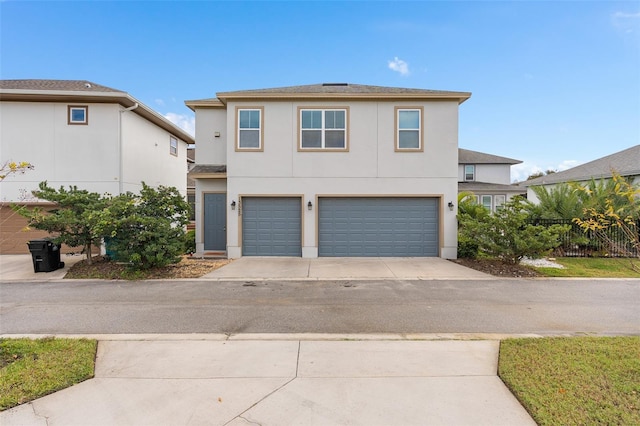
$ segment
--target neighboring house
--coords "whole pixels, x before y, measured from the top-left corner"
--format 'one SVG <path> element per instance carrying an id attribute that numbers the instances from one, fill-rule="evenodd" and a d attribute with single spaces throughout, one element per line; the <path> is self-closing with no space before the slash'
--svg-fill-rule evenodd
<path id="1" fill-rule="evenodd" d="M 196 247 L 199 254 L 225 252 L 231 259 L 243 256 L 425 256 L 456 257 L 457 229 L 455 205 L 457 198 L 458 106 L 470 97 L 471 93 L 383 87 L 342 83 L 331 83 L 279 88 L 218 93 L 216 98 L 184 102 L 196 113 L 196 165 L 189 174 L 196 182 Z"/>
<path id="2" fill-rule="evenodd" d="M 640 183 L 640 145 L 636 145 L 624 150 L 566 170 L 546 175 L 520 183 L 520 185 L 527 188 L 527 198 L 534 203 L 538 203 L 538 199 L 532 188 L 536 186 L 543 186 L 549 190 L 553 188 L 556 184 L 571 182 L 586 183 L 592 179 L 604 179 L 611 178 L 613 170 L 621 176 L 633 179 L 636 183 Z"/>
<path id="3" fill-rule="evenodd" d="M 124 92 L 87 81 L 47 80 L 0 80 L 0 161 L 26 161 L 34 165 L 34 169 L 20 175 L 12 175 L 0 183 L 0 197 L 2 217 L 0 243 L 0 254 L 28 253 L 26 241 L 45 234 L 41 232 L 20 232 L 27 222 L 9 209 L 9 203 L 42 204 L 31 196 L 31 191 L 37 189 L 39 182 L 46 180 L 54 188 L 73 186 L 90 191 L 115 195 L 129 191 L 138 192 L 141 188 L 141 180 L 152 186 L 164 185 L 176 187 L 186 196 L 187 145 L 195 142 L 191 136 L 148 107 Z"/>
<path id="4" fill-rule="evenodd" d="M 522 163 L 522 161 L 465 149 L 458 149 L 458 192 L 471 192 L 476 196 L 477 202 L 490 211 L 494 211 L 515 195 L 525 195 L 526 190 L 516 185 L 511 185 L 511 175 L 510 166 Z"/>

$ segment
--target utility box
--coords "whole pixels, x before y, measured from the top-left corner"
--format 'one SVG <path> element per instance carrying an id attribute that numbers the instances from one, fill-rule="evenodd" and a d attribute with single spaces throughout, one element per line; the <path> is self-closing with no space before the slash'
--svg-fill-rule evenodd
<path id="1" fill-rule="evenodd" d="M 33 265 L 35 273 L 40 272 L 50 272 L 64 267 L 64 262 L 60 262 L 60 251 L 61 245 L 55 243 L 50 239 L 38 239 L 36 240 L 31 240 L 27 243 L 32 256 Z"/>

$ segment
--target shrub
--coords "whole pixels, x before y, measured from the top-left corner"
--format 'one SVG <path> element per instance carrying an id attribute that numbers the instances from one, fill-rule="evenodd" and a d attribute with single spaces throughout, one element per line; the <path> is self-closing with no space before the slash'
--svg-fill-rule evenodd
<path id="1" fill-rule="evenodd" d="M 188 231 L 187 231 L 184 237 L 184 253 L 187 254 L 191 254 L 196 252 L 195 231 L 196 230 L 190 230 Z"/>

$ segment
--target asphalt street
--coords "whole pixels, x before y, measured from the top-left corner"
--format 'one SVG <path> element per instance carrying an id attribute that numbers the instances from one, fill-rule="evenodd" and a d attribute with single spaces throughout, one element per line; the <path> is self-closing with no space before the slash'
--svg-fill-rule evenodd
<path id="1" fill-rule="evenodd" d="M 215 281 L 193 280 L 128 282 L 83 280 L 43 282 L 0 282 L 0 334 L 175 333 L 464 333 L 609 334 L 640 334 L 640 280 L 562 280 L 498 279 L 480 281 L 432 280 L 283 281 Z"/>

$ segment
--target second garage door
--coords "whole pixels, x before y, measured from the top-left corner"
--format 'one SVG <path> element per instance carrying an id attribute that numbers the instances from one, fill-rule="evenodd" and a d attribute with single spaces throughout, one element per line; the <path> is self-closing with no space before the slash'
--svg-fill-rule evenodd
<path id="1" fill-rule="evenodd" d="M 434 198 L 392 197 L 333 198 L 319 198 L 319 256 L 348 257 L 434 257 L 439 255 L 438 233 L 439 229 L 439 200 Z"/>
<path id="2" fill-rule="evenodd" d="M 294 197 L 245 197 L 242 201 L 242 255 L 247 256 L 301 256 L 301 199 Z"/>

